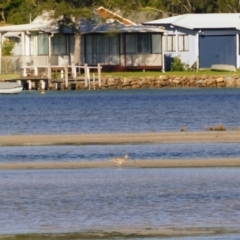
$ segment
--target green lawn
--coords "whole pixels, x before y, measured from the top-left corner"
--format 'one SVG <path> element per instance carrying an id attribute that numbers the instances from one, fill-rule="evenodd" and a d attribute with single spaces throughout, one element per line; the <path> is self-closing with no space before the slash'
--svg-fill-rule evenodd
<path id="1" fill-rule="evenodd" d="M 103 71 L 102 76 L 107 76 L 126 77 L 143 77 L 152 76 L 157 77 L 161 75 L 172 76 L 177 76 L 175 77 L 183 76 L 187 76 L 194 75 L 198 76 L 205 75 L 213 76 L 224 75 L 230 75 L 239 74 L 240 76 L 240 70 L 237 70 L 237 72 L 217 71 L 203 70 L 205 71 L 193 72 L 169 72 L 171 71 L 167 72 L 164 73 L 160 71 L 137 71 L 117 72 L 104 72 Z M 21 74 L 16 74 L 12 73 L 14 74 L 1 74 L 0 77 L 0 81 L 2 80 L 11 79 L 15 79 L 19 77 L 20 75 Z"/>
<path id="2" fill-rule="evenodd" d="M 0 81 L 3 80 L 10 79 L 14 79 L 20 76 L 20 74 L 16 74 L 12 73 L 14 74 L 1 74 L 0 77 Z"/>
<path id="3" fill-rule="evenodd" d="M 102 73 L 103 76 L 107 76 L 112 75 L 112 76 L 129 77 L 141 77 L 152 76 L 157 77 L 161 75 L 172 76 L 187 76 L 194 75 L 198 76 L 205 75 L 213 76 L 224 75 L 230 75 L 239 74 L 240 76 L 240 70 L 236 71 L 238 72 L 219 71 L 201 70 L 203 71 L 193 72 L 187 72 L 189 71 L 181 72 L 166 72 L 164 73 L 160 71 L 144 71 L 146 72 L 141 71 L 115 72 Z"/>

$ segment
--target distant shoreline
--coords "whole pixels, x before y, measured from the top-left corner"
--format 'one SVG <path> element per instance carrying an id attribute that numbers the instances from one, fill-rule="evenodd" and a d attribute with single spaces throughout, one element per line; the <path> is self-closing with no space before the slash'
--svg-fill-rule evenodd
<path id="1" fill-rule="evenodd" d="M 240 143 L 240 131 L 206 131 L 202 132 L 173 132 L 139 133 L 125 133 L 93 134 L 53 134 L 31 135 L 0 135 L 0 146 L 37 146 L 70 145 L 106 145 L 129 144 L 155 144 L 186 143 Z"/>

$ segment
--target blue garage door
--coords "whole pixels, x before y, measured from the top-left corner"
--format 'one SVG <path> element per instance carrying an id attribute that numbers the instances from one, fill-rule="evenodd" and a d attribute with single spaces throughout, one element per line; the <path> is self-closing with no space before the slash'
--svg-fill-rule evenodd
<path id="1" fill-rule="evenodd" d="M 212 64 L 228 64 L 236 66 L 236 36 L 234 35 L 222 36 L 208 36 L 200 35 L 199 38 L 199 52 L 200 68 L 210 68 Z"/>

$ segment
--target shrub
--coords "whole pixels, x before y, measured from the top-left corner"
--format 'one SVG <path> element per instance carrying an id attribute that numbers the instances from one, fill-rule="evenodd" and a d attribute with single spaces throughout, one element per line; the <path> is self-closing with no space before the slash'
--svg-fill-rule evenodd
<path id="1" fill-rule="evenodd" d="M 171 71 L 177 71 L 179 72 L 188 70 L 189 68 L 188 64 L 182 62 L 180 58 L 178 57 L 174 57 L 174 59 L 172 63 L 171 64 Z"/>
<path id="2" fill-rule="evenodd" d="M 181 133 L 182 132 L 187 131 L 187 127 L 184 126 L 180 128 Z"/>
<path id="3" fill-rule="evenodd" d="M 8 39 L 7 39 L 3 42 L 2 51 L 2 56 L 10 56 L 12 55 L 12 51 L 14 47 L 15 42 Z"/>

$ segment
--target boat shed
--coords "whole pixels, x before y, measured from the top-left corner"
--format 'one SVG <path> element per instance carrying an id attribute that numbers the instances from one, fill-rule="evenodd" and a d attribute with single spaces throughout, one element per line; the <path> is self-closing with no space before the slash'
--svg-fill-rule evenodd
<path id="1" fill-rule="evenodd" d="M 178 56 L 182 61 L 190 66 L 195 66 L 201 69 L 211 68 L 212 65 L 218 64 L 231 65 L 237 68 L 240 67 L 239 35 L 240 33 L 240 13 L 215 13 L 211 14 L 187 14 L 165 18 L 143 23 L 144 25 L 153 26 L 160 26 L 166 29 L 164 40 L 164 55 L 166 63 L 166 68 L 169 69 L 174 57 Z"/>

